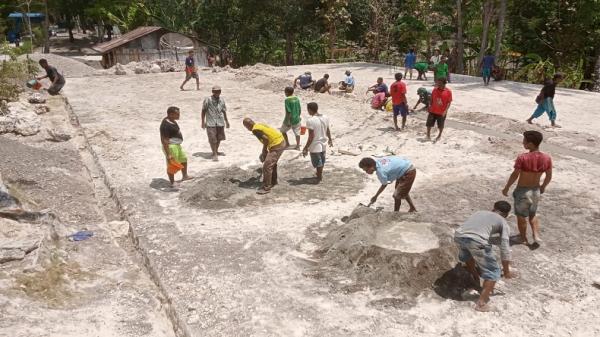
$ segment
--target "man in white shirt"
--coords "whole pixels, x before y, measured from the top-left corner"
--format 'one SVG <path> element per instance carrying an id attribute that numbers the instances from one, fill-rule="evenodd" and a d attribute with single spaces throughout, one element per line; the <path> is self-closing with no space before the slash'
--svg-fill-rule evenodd
<path id="1" fill-rule="evenodd" d="M 307 103 L 307 110 L 310 116 L 307 121 L 306 127 L 310 134 L 303 150 L 303 156 L 305 157 L 310 151 L 310 155 L 312 164 L 316 169 L 317 182 L 322 181 L 322 174 L 326 156 L 326 145 L 333 146 L 329 125 L 329 121 L 327 117 L 318 113 L 318 105 L 314 102 Z"/>
<path id="2" fill-rule="evenodd" d="M 440 53 L 440 49 L 436 48 L 434 51 L 434 55 L 431 56 L 430 61 L 430 65 L 434 66 L 433 67 L 437 66 L 438 63 L 440 63 L 442 55 Z"/>

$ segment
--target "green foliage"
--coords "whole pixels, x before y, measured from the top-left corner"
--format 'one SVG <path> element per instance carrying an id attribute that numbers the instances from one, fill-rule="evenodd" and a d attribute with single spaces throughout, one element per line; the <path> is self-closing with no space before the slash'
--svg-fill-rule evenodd
<path id="1" fill-rule="evenodd" d="M 0 53 L 2 54 L 9 55 L 10 60 L 0 62 L 0 100 L 4 100 L 13 101 L 17 99 L 19 94 L 22 90 L 24 83 L 34 75 L 37 70 L 35 62 L 29 59 L 25 61 L 18 61 L 17 58 L 18 54 L 16 48 L 9 47 L 7 43 L 3 43 L 0 47 Z"/>

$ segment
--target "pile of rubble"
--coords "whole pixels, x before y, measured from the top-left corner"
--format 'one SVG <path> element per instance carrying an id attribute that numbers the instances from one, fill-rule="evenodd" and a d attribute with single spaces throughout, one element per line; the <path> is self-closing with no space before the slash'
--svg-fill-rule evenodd
<path id="1" fill-rule="evenodd" d="M 179 72 L 184 71 L 185 65 L 182 63 L 166 59 L 161 60 L 135 62 L 131 62 L 125 65 L 118 63 L 107 71 L 104 71 L 110 74 L 122 75 L 133 74 L 146 74 L 150 73 L 173 72 Z"/>
<path id="2" fill-rule="evenodd" d="M 13 133 L 25 136 L 31 136 L 37 134 L 40 130 L 42 123 L 41 118 L 38 116 L 49 111 L 49 108 L 44 104 L 46 100 L 40 93 L 32 93 L 27 102 L 21 101 L 7 103 L 6 101 L 0 101 L 0 134 L 7 133 Z"/>

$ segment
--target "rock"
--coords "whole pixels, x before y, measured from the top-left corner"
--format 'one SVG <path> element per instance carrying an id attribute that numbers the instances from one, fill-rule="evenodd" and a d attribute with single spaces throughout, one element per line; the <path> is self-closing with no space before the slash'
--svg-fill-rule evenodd
<path id="1" fill-rule="evenodd" d="M 3 182 L 1 172 L 0 174 L 0 210 L 8 210 L 19 209 L 21 208 L 20 203 L 20 202 L 9 193 L 8 188 L 4 184 Z"/>
<path id="2" fill-rule="evenodd" d="M 127 75 L 127 71 L 126 71 L 124 66 L 119 63 L 117 63 L 114 67 L 115 71 L 115 75 Z"/>
<path id="3" fill-rule="evenodd" d="M 113 237 L 121 238 L 122 237 L 126 237 L 129 233 L 129 229 L 130 227 L 128 222 L 126 221 L 112 221 L 107 224 L 108 229 L 111 233 Z"/>
<path id="4" fill-rule="evenodd" d="M 431 288 L 435 280 L 454 267 L 457 261 L 457 250 L 453 240 L 452 230 L 445 225 L 405 220 L 407 216 L 392 212 L 378 212 L 361 207 L 355 213 L 356 218 L 340 226 L 336 226 L 324 239 L 314 256 L 319 260 L 315 273 L 331 282 L 334 286 L 346 291 L 357 291 L 361 289 L 384 289 L 388 291 L 399 292 L 407 296 L 417 296 L 423 291 Z M 351 282 L 338 282 L 338 280 L 351 280 Z"/>
<path id="5" fill-rule="evenodd" d="M 72 136 L 64 131 L 58 130 L 46 129 L 47 135 L 49 135 L 45 138 L 50 141 L 57 142 L 64 142 L 69 140 L 73 137 Z"/>
<path id="6" fill-rule="evenodd" d="M 133 69 L 135 74 L 145 74 L 150 73 L 151 66 L 150 63 L 143 61 L 145 62 L 142 62 L 136 63 Z"/>
<path id="7" fill-rule="evenodd" d="M 158 73 L 162 72 L 161 67 L 157 64 L 152 64 L 150 71 L 152 73 Z"/>
<path id="8" fill-rule="evenodd" d="M 33 93 L 29 96 L 28 101 L 29 103 L 36 104 L 41 104 L 46 102 L 46 98 L 39 93 Z"/>
<path id="9" fill-rule="evenodd" d="M 37 105 L 35 106 L 34 107 L 34 112 L 38 115 L 44 114 L 50 111 L 50 109 L 48 106 L 44 105 Z"/>
<path id="10" fill-rule="evenodd" d="M 5 115 L 0 117 L 0 134 L 3 133 L 13 132 L 24 136 L 28 136 L 36 134 L 39 132 L 41 125 L 41 120 L 37 114 L 33 111 L 33 107 L 20 102 L 12 102 L 7 104 L 9 112 Z"/>
<path id="11" fill-rule="evenodd" d="M 0 103 L 0 116 L 2 116 L 8 114 L 9 110 L 8 109 L 8 104 L 6 100 L 1 100 Z"/>

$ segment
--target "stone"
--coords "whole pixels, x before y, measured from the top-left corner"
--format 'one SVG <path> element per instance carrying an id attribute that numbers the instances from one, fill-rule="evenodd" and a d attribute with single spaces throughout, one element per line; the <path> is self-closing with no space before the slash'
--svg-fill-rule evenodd
<path id="1" fill-rule="evenodd" d="M 57 142 L 64 142 L 69 140 L 73 137 L 72 136 L 64 131 L 60 130 L 46 129 L 47 135 L 46 139 L 50 141 Z"/>
<path id="2" fill-rule="evenodd" d="M 117 63 L 114 67 L 115 71 L 115 75 L 127 75 L 127 72 L 124 66 L 119 63 Z"/>
<path id="3" fill-rule="evenodd" d="M 29 96 L 28 101 L 29 103 L 36 104 L 42 104 L 46 102 L 46 98 L 39 93 L 33 93 Z"/>
<path id="4" fill-rule="evenodd" d="M 1 100 L 0 103 L 0 116 L 2 116 L 8 114 L 9 110 L 8 109 L 8 104 L 6 100 Z"/>
<path id="5" fill-rule="evenodd" d="M 37 134 L 40 130 L 41 124 L 41 120 L 38 115 L 34 112 L 32 107 L 21 102 L 12 102 L 8 104 L 8 112 L 5 116 L 0 116 L 0 133 L 9 133 L 11 132 L 25 136 L 29 136 Z"/>
<path id="6" fill-rule="evenodd" d="M 48 106 L 44 105 L 37 105 L 35 106 L 34 107 L 34 112 L 38 115 L 44 114 L 50 111 L 50 109 Z"/>
<path id="7" fill-rule="evenodd" d="M 121 238 L 122 237 L 126 237 L 129 233 L 129 222 L 125 221 L 112 221 L 108 223 L 107 224 L 108 230 L 109 230 L 113 237 Z"/>
<path id="8" fill-rule="evenodd" d="M 162 72 L 161 67 L 157 64 L 152 64 L 150 71 L 152 73 L 158 73 Z"/>

